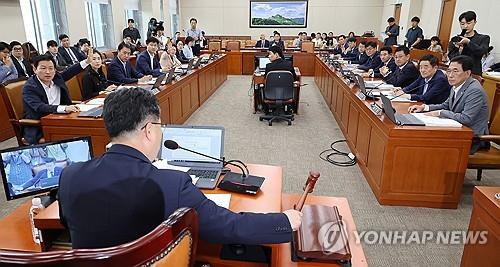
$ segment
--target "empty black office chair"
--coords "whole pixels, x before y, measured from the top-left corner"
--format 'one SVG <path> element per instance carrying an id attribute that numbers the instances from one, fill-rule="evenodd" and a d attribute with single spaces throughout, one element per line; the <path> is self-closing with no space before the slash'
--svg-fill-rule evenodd
<path id="1" fill-rule="evenodd" d="M 259 121 L 268 120 L 270 127 L 273 121 L 282 120 L 288 121 L 288 125 L 291 125 L 294 118 L 292 107 L 294 99 L 294 78 L 291 72 L 287 71 L 272 71 L 267 74 L 266 78 L 265 87 L 261 90 L 262 94 L 263 107 L 266 114 L 259 117 Z"/>

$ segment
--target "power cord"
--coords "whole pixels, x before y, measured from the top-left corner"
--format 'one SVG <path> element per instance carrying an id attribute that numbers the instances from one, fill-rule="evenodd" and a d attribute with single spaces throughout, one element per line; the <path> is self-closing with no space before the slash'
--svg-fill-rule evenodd
<path id="1" fill-rule="evenodd" d="M 333 147 L 336 143 L 346 142 L 346 140 L 338 140 L 333 142 L 330 146 L 332 148 L 322 151 L 319 155 L 319 157 L 323 160 L 337 166 L 343 167 L 347 167 L 356 165 L 356 158 L 354 154 L 349 152 L 350 153 L 343 152 Z M 343 156 L 347 158 L 349 159 L 345 161 L 339 161 L 333 160 L 334 155 L 335 156 Z"/>

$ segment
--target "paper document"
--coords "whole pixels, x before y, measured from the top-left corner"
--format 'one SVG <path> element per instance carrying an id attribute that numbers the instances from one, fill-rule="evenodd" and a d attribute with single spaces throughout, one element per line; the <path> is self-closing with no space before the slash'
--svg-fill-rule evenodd
<path id="1" fill-rule="evenodd" d="M 96 108 L 100 106 L 101 105 L 96 105 L 82 104 L 78 104 L 76 105 L 80 110 L 80 112 L 85 112 L 94 108 Z"/>
<path id="2" fill-rule="evenodd" d="M 186 172 L 191 168 L 189 167 L 185 167 L 177 166 L 169 164 L 166 160 L 160 160 L 153 162 L 153 165 L 159 169 L 165 169 L 176 170 L 184 172 Z"/>
<path id="3" fill-rule="evenodd" d="M 425 113 L 412 113 L 415 117 L 421 120 L 426 126 L 445 127 L 462 127 L 462 124 L 454 120 L 445 118 L 442 118 L 430 116 L 425 115 Z"/>
<path id="4" fill-rule="evenodd" d="M 231 194 L 205 194 L 206 197 L 211 200 L 217 205 L 224 208 L 229 209 L 230 200 L 231 198 Z"/>
<path id="5" fill-rule="evenodd" d="M 491 71 L 487 72 L 486 73 L 486 74 L 492 76 L 496 77 L 500 77 L 500 72 L 496 72 Z"/>
<path id="6" fill-rule="evenodd" d="M 190 175 L 190 176 L 192 180 L 193 185 L 196 185 L 196 181 L 197 182 L 199 178 L 194 175 Z"/>
<path id="7" fill-rule="evenodd" d="M 85 103 L 87 105 L 103 105 L 104 103 L 105 98 L 95 98 Z"/>
<path id="8" fill-rule="evenodd" d="M 151 80 L 145 83 L 142 83 L 138 82 L 138 84 L 143 84 L 154 85 L 156 81 L 157 78 L 152 78 Z"/>

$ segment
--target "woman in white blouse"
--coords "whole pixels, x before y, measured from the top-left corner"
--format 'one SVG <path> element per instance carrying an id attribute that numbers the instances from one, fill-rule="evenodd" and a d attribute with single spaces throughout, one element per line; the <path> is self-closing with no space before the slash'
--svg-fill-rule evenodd
<path id="1" fill-rule="evenodd" d="M 176 47 L 171 45 L 165 53 L 162 53 L 162 55 L 160 59 L 160 64 L 163 72 L 167 72 L 168 71 L 172 68 L 180 67 L 181 66 L 181 62 L 177 59 L 176 54 Z"/>

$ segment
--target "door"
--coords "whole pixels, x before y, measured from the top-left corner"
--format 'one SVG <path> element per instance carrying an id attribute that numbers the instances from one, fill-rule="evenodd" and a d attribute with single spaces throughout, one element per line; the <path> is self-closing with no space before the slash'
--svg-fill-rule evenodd
<path id="1" fill-rule="evenodd" d="M 396 4 L 394 10 L 394 14 L 395 22 L 397 25 L 401 25 L 398 23 L 400 22 L 400 18 L 401 8 L 402 4 Z"/>
<path id="2" fill-rule="evenodd" d="M 441 41 L 442 47 L 445 52 L 447 51 L 448 43 L 450 39 L 452 26 L 454 15 L 456 0 L 443 0 L 443 4 L 442 6 L 440 24 L 438 32 L 438 35 Z"/>

